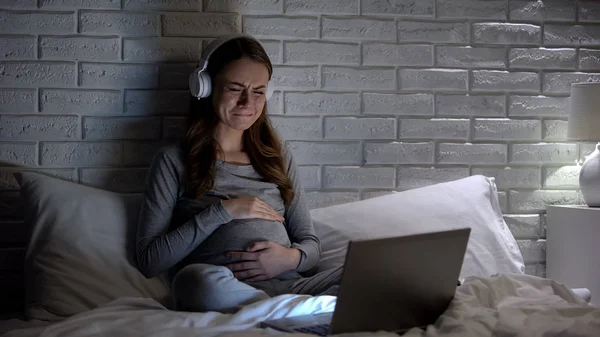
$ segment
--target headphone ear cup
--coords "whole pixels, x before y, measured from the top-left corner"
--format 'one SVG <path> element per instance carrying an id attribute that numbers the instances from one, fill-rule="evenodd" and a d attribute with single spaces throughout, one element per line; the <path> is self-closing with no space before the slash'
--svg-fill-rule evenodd
<path id="1" fill-rule="evenodd" d="M 274 90 L 271 85 L 268 84 L 266 90 L 265 94 L 266 98 L 266 100 L 268 100 L 272 97 Z"/>
<path id="2" fill-rule="evenodd" d="M 200 69 L 196 68 L 192 73 L 191 72 L 188 79 L 188 83 L 190 94 L 194 97 L 199 98 L 200 92 L 199 73 Z"/>
<path id="3" fill-rule="evenodd" d="M 204 98 L 209 97 L 212 91 L 211 79 L 208 73 L 204 71 L 199 73 L 198 79 L 200 84 L 200 98 Z"/>

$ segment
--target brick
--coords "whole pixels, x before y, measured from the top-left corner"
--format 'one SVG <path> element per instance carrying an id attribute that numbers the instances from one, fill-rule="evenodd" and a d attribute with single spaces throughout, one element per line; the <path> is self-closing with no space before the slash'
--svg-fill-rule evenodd
<path id="1" fill-rule="evenodd" d="M 354 0 L 320 1 L 322 0 L 286 0 L 284 3 L 284 9 L 285 13 L 302 14 L 310 13 L 311 14 L 358 14 L 358 2 Z"/>
<path id="2" fill-rule="evenodd" d="M 347 18 L 322 17 L 322 38 L 344 39 L 365 40 L 392 41 L 396 41 L 396 27 L 393 19 L 369 19 Z"/>
<path id="3" fill-rule="evenodd" d="M 280 50 L 280 45 L 282 44 L 278 41 L 266 40 L 262 40 L 261 43 L 270 60 L 273 64 L 279 64 L 283 62 L 282 59 L 283 55 Z"/>
<path id="4" fill-rule="evenodd" d="M 536 276 L 543 278 L 546 278 L 546 264 L 542 263 L 537 263 L 533 264 L 526 264 L 525 267 L 525 274 L 529 275 Z"/>
<path id="5" fill-rule="evenodd" d="M 33 141 L 44 140 L 75 140 L 79 139 L 80 132 L 79 123 L 79 117 L 75 116 L 26 116 L 0 115 L 0 140 L 29 140 Z"/>
<path id="6" fill-rule="evenodd" d="M 540 83 L 539 74 L 532 72 L 516 72 L 485 70 L 477 70 L 472 72 L 472 89 L 482 91 L 522 91 L 539 92 L 540 88 Z"/>
<path id="7" fill-rule="evenodd" d="M 7 142 L 3 143 L 0 143 L 0 162 L 4 165 L 14 165 L 35 166 L 37 163 L 37 159 L 36 152 L 37 144 L 33 143 L 24 143 Z"/>
<path id="8" fill-rule="evenodd" d="M 250 13 L 264 14 L 281 13 L 282 11 L 282 0 L 208 0 L 204 0 L 204 12 L 232 12 L 245 14 Z"/>
<path id="9" fill-rule="evenodd" d="M 300 182 L 301 186 L 305 189 L 321 189 L 321 170 L 319 166 L 298 166 L 298 174 L 300 178 Z"/>
<path id="10" fill-rule="evenodd" d="M 576 47 L 579 46 L 596 46 L 600 44 L 600 26 L 569 25 L 551 24 L 545 24 L 544 29 L 544 38 L 543 36 L 544 45 L 549 45 L 572 46 Z"/>
<path id="11" fill-rule="evenodd" d="M 198 11 L 201 7 L 201 0 L 123 0 L 123 8 L 126 10 L 157 10 L 180 11 Z"/>
<path id="12" fill-rule="evenodd" d="M 344 67 L 324 66 L 322 69 L 322 84 L 324 88 L 341 89 L 395 89 L 396 87 L 394 69 L 392 68 L 371 68 L 367 69 L 360 67 Z"/>
<path id="13" fill-rule="evenodd" d="M 79 29 L 80 33 L 91 34 L 104 34 L 132 36 L 157 36 L 159 33 L 159 20 L 157 14 L 145 13 L 117 12 L 118 11 L 102 12 L 96 11 L 92 12 L 88 11 L 80 11 Z"/>
<path id="14" fill-rule="evenodd" d="M 495 168 L 474 167 L 472 170 L 472 175 L 482 175 L 488 177 L 492 177 L 495 179 L 495 183 L 499 189 L 520 188 L 540 188 L 541 175 L 539 168 L 527 167 L 517 167 Z"/>
<path id="15" fill-rule="evenodd" d="M 469 119 L 440 119 L 436 118 L 432 119 L 400 119 L 399 139 L 442 139 L 463 140 L 467 140 L 469 131 L 470 123 Z"/>
<path id="16" fill-rule="evenodd" d="M 579 2 L 579 11 L 578 15 L 581 22 L 600 22 L 600 7 L 597 3 L 583 2 Z"/>
<path id="17" fill-rule="evenodd" d="M 319 191 L 317 192 L 312 192 L 306 193 L 306 202 L 309 209 L 314 209 L 327 207 L 335 205 L 343 204 L 360 200 L 359 192 L 333 192 Z"/>
<path id="18" fill-rule="evenodd" d="M 123 144 L 119 142 L 98 141 L 100 142 L 44 142 L 40 143 L 40 151 L 41 165 L 49 167 L 71 167 L 75 166 L 82 167 L 107 166 L 114 166 L 123 164 Z"/>
<path id="19" fill-rule="evenodd" d="M 359 140 L 372 139 L 396 139 L 396 128 L 397 122 L 395 118 L 368 118 L 346 117 L 328 117 L 325 119 L 324 134 L 326 139 L 355 139 Z"/>
<path id="20" fill-rule="evenodd" d="M 125 94 L 124 105 L 126 114 L 137 115 L 161 115 L 165 114 L 172 115 L 183 115 L 188 112 L 190 103 L 190 96 L 188 91 L 164 90 L 125 90 Z"/>
<path id="21" fill-rule="evenodd" d="M 433 57 L 432 46 L 424 45 L 399 45 L 387 43 L 363 43 L 362 57 L 364 65 L 385 65 L 408 66 L 433 66 Z"/>
<path id="22" fill-rule="evenodd" d="M 273 115 L 275 114 L 280 115 L 284 113 L 283 108 L 283 93 L 280 91 L 274 91 L 271 97 L 267 102 L 268 112 L 269 115 Z"/>
<path id="23" fill-rule="evenodd" d="M 120 60 L 120 42 L 118 38 L 106 37 L 97 37 L 63 36 L 59 37 L 51 36 L 44 36 L 40 38 L 39 50 L 41 59 L 56 60 L 84 60 L 107 61 Z"/>
<path id="24" fill-rule="evenodd" d="M 159 149 L 168 143 L 164 141 L 152 141 L 144 140 L 142 141 L 123 141 L 124 165 L 127 166 L 146 166 L 150 165 L 153 158 Z"/>
<path id="25" fill-rule="evenodd" d="M 509 0 L 509 14 L 510 20 L 544 21 L 574 21 L 576 13 L 575 6 L 575 2 L 558 0 L 546 0 L 542 2 L 534 0 Z"/>
<path id="26" fill-rule="evenodd" d="M 35 108 L 36 94 L 35 90 L 31 89 L 0 89 L 0 113 L 9 112 L 9 113 L 30 112 L 34 112 Z"/>
<path id="27" fill-rule="evenodd" d="M 123 39 L 123 57 L 125 61 L 171 62 L 179 62 L 196 61 L 200 59 L 202 54 L 202 40 L 194 38 L 139 38 L 134 39 Z"/>
<path id="28" fill-rule="evenodd" d="M 315 41 L 295 41 L 293 42 L 284 42 L 284 63 L 306 63 L 313 64 L 317 63 L 334 64 L 359 64 L 359 45 L 354 43 L 319 42 Z"/>
<path id="29" fill-rule="evenodd" d="M 409 116 L 433 116 L 433 95 L 429 94 L 410 94 L 376 93 L 363 93 L 362 100 L 364 114 L 385 114 Z"/>
<path id="30" fill-rule="evenodd" d="M 79 182 L 86 185 L 110 191 L 124 193 L 140 193 L 144 192 L 145 186 L 145 180 L 147 173 L 147 169 L 140 169 L 136 168 L 130 169 L 100 169 L 91 168 L 87 169 L 81 169 Z"/>
<path id="31" fill-rule="evenodd" d="M 543 188 L 562 189 L 575 189 L 579 188 L 579 175 L 581 168 L 580 166 L 564 166 L 560 167 L 547 167 L 543 168 Z"/>
<path id="32" fill-rule="evenodd" d="M 271 17 L 262 15 L 260 16 L 244 16 L 243 21 L 243 32 L 256 36 L 303 38 L 317 38 L 319 33 L 318 29 L 319 25 L 318 19 L 314 17 Z"/>
<path id="33" fill-rule="evenodd" d="M 197 64 L 180 64 L 177 63 L 173 64 L 160 64 L 159 69 L 159 82 L 161 88 L 170 89 L 180 89 L 189 90 L 189 85 L 188 81 L 189 75 L 195 68 Z"/>
<path id="34" fill-rule="evenodd" d="M 535 45 L 539 45 L 541 41 L 541 29 L 539 25 L 525 24 L 501 23 L 475 23 L 473 26 L 473 43 L 492 44 Z"/>
<path id="35" fill-rule="evenodd" d="M 301 117 L 279 116 L 272 116 L 270 119 L 272 124 L 280 136 L 284 140 L 319 140 L 323 139 L 322 132 L 322 123 L 320 117 Z"/>
<path id="36" fill-rule="evenodd" d="M 0 2 L 0 6 L 8 8 L 36 8 L 37 6 L 37 0 L 1 0 Z"/>
<path id="37" fill-rule="evenodd" d="M 454 164 L 502 164 L 506 163 L 507 147 L 505 144 L 491 144 L 451 143 L 442 143 L 438 145 L 437 163 Z"/>
<path id="38" fill-rule="evenodd" d="M 158 70 L 156 65 L 150 64 L 119 64 L 97 63 L 80 63 L 79 79 L 80 85 L 86 87 L 115 88 L 128 88 L 132 89 L 139 88 L 154 88 L 158 86 Z"/>
<path id="39" fill-rule="evenodd" d="M 85 117 L 83 121 L 83 131 L 84 139 L 89 140 L 94 140 L 133 139 L 146 139 L 151 140 L 160 138 L 161 130 L 161 123 L 160 118 L 154 117 Z"/>
<path id="40" fill-rule="evenodd" d="M 211 37 L 240 32 L 240 22 L 239 15 L 232 13 L 225 13 L 221 14 L 213 13 L 208 14 L 202 13 L 167 13 L 162 15 L 162 36 L 188 36 Z"/>
<path id="41" fill-rule="evenodd" d="M 593 152 L 595 151 L 596 147 L 596 143 L 580 143 L 579 160 L 579 161 L 583 162 L 586 158 L 588 156 Z"/>
<path id="42" fill-rule="evenodd" d="M 439 43 L 468 43 L 470 39 L 468 26 L 467 23 L 459 22 L 432 22 L 428 21 L 424 22 L 414 21 L 398 21 L 397 26 L 397 40 L 400 42 L 416 42 Z"/>
<path id="43" fill-rule="evenodd" d="M 438 0 L 436 10 L 437 10 L 436 14 L 438 18 L 470 18 L 493 19 L 507 19 L 507 14 L 506 1 L 500 0 L 492 0 L 486 1 L 484 6 L 479 0 Z"/>
<path id="44" fill-rule="evenodd" d="M 119 114 L 122 110 L 121 95 L 119 91 L 111 90 L 80 90 L 58 89 L 41 89 L 39 103 L 41 112 L 46 113 L 63 113 L 86 114 Z"/>
<path id="45" fill-rule="evenodd" d="M 407 143 L 401 142 L 380 143 L 370 142 L 365 143 L 365 164 L 429 164 L 433 163 L 434 151 L 434 144 L 430 142 Z"/>
<path id="46" fill-rule="evenodd" d="M 473 123 L 473 132 L 472 136 L 473 140 L 541 140 L 542 134 L 542 128 L 540 120 L 512 120 L 503 118 L 501 119 L 475 119 Z"/>
<path id="47" fill-rule="evenodd" d="M 14 173 L 19 172 L 35 172 L 65 180 L 70 181 L 76 181 L 76 169 L 47 169 L 37 168 L 8 167 L 4 168 L 0 168 L 0 190 L 6 191 L 11 190 L 15 191 L 21 189 L 17 181 L 14 176 Z"/>
<path id="48" fill-rule="evenodd" d="M 505 69 L 507 66 L 505 59 L 505 48 L 487 47 L 475 47 L 441 46 L 436 47 L 436 65 L 444 67 L 460 67 L 483 68 L 498 68 Z"/>
<path id="49" fill-rule="evenodd" d="M 510 208 L 511 212 L 520 213 L 545 212 L 547 205 L 571 205 L 580 204 L 579 195 L 577 191 L 569 190 L 526 190 L 522 191 L 510 191 L 509 196 Z"/>
<path id="50" fill-rule="evenodd" d="M 390 1 L 376 0 L 362 0 L 361 5 L 361 14 L 388 15 L 386 14 L 414 17 L 433 17 L 434 0 L 394 0 Z"/>
<path id="51" fill-rule="evenodd" d="M 361 200 L 364 200 L 379 197 L 396 193 L 398 193 L 397 191 L 389 190 L 377 190 L 373 191 L 363 190 L 361 193 Z"/>
<path id="52" fill-rule="evenodd" d="M 424 187 L 430 185 L 452 181 L 468 177 L 469 175 L 469 171 L 468 167 L 401 167 L 403 166 L 397 168 L 397 188 L 401 190 L 407 190 Z"/>
<path id="53" fill-rule="evenodd" d="M 541 143 L 537 144 L 512 144 L 512 158 L 511 163 L 574 163 L 578 156 L 577 149 L 577 144 L 559 143 Z"/>
<path id="54" fill-rule="evenodd" d="M 546 261 L 545 240 L 517 240 L 517 242 L 525 263 L 538 263 Z"/>
<path id="55" fill-rule="evenodd" d="M 318 92 L 286 92 L 284 95 L 285 113 L 288 114 L 336 115 L 340 114 L 347 115 L 355 115 L 360 114 L 360 96 L 356 93 L 346 93 L 342 92 L 338 93 Z"/>
<path id="56" fill-rule="evenodd" d="M 362 156 L 360 143 L 356 142 L 300 142 L 295 141 L 291 142 L 288 142 L 288 146 L 294 155 L 297 165 L 316 164 L 328 164 L 351 165 L 356 165 L 360 163 Z"/>
<path id="57" fill-rule="evenodd" d="M 31 36 L 0 36 L 0 60 L 18 60 L 34 59 L 37 57 L 34 55 L 35 37 Z"/>
<path id="58" fill-rule="evenodd" d="M 30 34 L 34 35 L 41 34 L 67 34 L 75 32 L 75 17 L 73 12 L 61 12 L 51 13 L 22 11 L 14 11 L 0 10 L 0 21 L 2 24 L 2 34 Z"/>
<path id="59" fill-rule="evenodd" d="M 81 8 L 104 9 L 120 9 L 120 1 L 116 0 L 40 0 L 40 7 L 45 9 L 50 8 L 54 9 L 55 8 L 66 9 Z"/>
<path id="60" fill-rule="evenodd" d="M 273 72 L 270 85 L 276 86 L 298 88 L 313 88 L 317 87 L 319 79 L 318 70 L 317 66 L 275 66 Z"/>
<path id="61" fill-rule="evenodd" d="M 504 220 L 513 235 L 517 240 L 521 239 L 536 239 L 540 238 L 540 230 L 541 226 L 540 221 L 540 215 L 505 215 Z"/>
<path id="62" fill-rule="evenodd" d="M 582 70 L 596 70 L 600 68 L 600 50 L 580 49 L 579 60 L 579 68 Z"/>
<path id="63" fill-rule="evenodd" d="M 568 125 L 567 121 L 557 120 L 543 120 L 544 131 L 542 139 L 546 141 L 558 140 L 559 141 L 565 141 L 567 138 L 567 129 Z"/>
<path id="64" fill-rule="evenodd" d="M 564 73 L 558 72 L 556 73 L 544 73 L 544 87 L 543 89 L 544 93 L 561 94 L 570 94 L 571 86 L 572 83 L 581 82 L 600 82 L 600 74 L 596 73 L 583 73 L 579 72 L 575 73 Z"/>
<path id="65" fill-rule="evenodd" d="M 325 188 L 395 188 L 395 177 L 396 175 L 395 168 L 391 167 L 333 167 L 325 166 L 323 174 L 323 184 Z"/>
<path id="66" fill-rule="evenodd" d="M 162 127 L 163 125 L 162 132 L 163 139 L 167 140 L 178 141 L 183 139 L 187 130 L 187 119 L 183 117 L 167 117 L 163 119 Z"/>
<path id="67" fill-rule="evenodd" d="M 536 96 L 509 96 L 509 116 L 515 116 L 522 117 L 527 116 L 548 117 L 567 116 L 569 105 L 568 97 L 558 97 Z"/>
<path id="68" fill-rule="evenodd" d="M 453 116 L 457 117 L 461 116 L 488 117 L 502 117 L 506 115 L 505 110 L 505 100 L 504 96 L 496 95 L 436 95 L 437 116 Z"/>
<path id="69" fill-rule="evenodd" d="M 69 86 L 75 84 L 75 63 L 57 62 L 53 63 L 45 62 L 4 62 L 0 64 L 0 87 L 26 87 L 55 86 L 60 85 Z"/>
<path id="70" fill-rule="evenodd" d="M 512 68 L 526 68 L 559 69 L 575 69 L 577 62 L 576 53 L 575 49 L 559 48 L 552 49 L 546 48 L 514 48 L 510 50 L 509 57 L 509 63 Z"/>
<path id="71" fill-rule="evenodd" d="M 464 70 L 436 69 L 401 69 L 398 71 L 399 83 L 400 89 L 427 90 L 454 90 L 467 91 L 468 72 Z"/>

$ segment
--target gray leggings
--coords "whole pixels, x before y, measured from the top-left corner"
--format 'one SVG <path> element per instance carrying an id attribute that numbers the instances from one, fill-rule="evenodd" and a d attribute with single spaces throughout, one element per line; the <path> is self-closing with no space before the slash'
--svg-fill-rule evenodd
<path id="1" fill-rule="evenodd" d="M 228 313 L 233 313 L 245 305 L 274 296 L 287 293 L 317 295 L 336 295 L 342 275 L 343 268 L 341 267 L 320 272 L 310 277 L 303 277 L 284 279 L 278 279 L 249 283 L 242 282 L 235 278 L 232 272 L 223 266 L 204 264 L 190 264 L 179 271 L 172 280 L 171 289 L 174 302 L 175 310 L 200 312 L 213 311 Z"/>

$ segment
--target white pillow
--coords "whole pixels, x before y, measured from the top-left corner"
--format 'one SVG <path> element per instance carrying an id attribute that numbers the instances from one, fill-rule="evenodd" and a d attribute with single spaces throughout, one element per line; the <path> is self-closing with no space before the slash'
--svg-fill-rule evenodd
<path id="1" fill-rule="evenodd" d="M 355 202 L 311 210 L 311 214 L 316 232 L 320 239 L 323 253 L 316 271 L 332 268 L 343 264 L 348 241 L 355 239 L 364 239 L 415 234 L 420 233 L 470 227 L 471 232 L 460 276 L 461 281 L 470 276 L 479 276 L 486 277 L 496 273 L 524 273 L 524 265 L 523 258 L 515 239 L 504 221 L 497 196 L 497 191 L 493 178 L 476 175 L 457 180 Z"/>
<path id="2" fill-rule="evenodd" d="M 26 221 L 33 233 L 25 256 L 25 290 L 26 294 L 25 315 L 27 319 L 50 321 L 57 321 L 81 312 L 86 311 L 121 297 L 150 297 L 169 306 L 169 290 L 164 278 L 159 277 L 147 279 L 135 268 L 134 247 L 138 214 L 141 198 L 93 188 L 30 172 L 23 172 L 14 174 L 21 187 L 21 194 L 25 205 Z"/>

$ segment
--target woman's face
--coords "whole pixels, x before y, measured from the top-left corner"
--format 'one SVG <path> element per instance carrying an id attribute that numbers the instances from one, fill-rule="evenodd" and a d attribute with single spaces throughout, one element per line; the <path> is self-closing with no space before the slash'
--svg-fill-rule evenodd
<path id="1" fill-rule="evenodd" d="M 221 124 L 229 128 L 242 131 L 248 129 L 260 116 L 266 103 L 266 87 L 269 77 L 269 73 L 266 66 L 258 62 L 248 59 L 243 58 L 235 61 L 224 67 L 223 71 L 216 76 L 214 85 L 215 93 L 213 96 L 213 106 L 215 107 L 217 115 Z"/>

